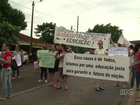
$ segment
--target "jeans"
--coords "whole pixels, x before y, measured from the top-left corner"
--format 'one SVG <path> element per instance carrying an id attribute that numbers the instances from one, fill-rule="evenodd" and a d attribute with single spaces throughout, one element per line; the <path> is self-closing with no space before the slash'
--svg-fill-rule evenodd
<path id="1" fill-rule="evenodd" d="M 11 68 L 2 68 L 1 76 L 2 84 L 2 98 L 5 98 L 6 94 L 7 86 L 8 84 L 8 96 L 11 96 L 12 87 L 11 78 L 12 72 Z"/>
<path id="2" fill-rule="evenodd" d="M 43 79 L 43 72 L 45 75 L 45 79 L 47 79 L 47 68 L 41 67 L 41 79 Z"/>
<path id="3" fill-rule="evenodd" d="M 131 88 L 133 88 L 134 84 L 135 76 L 136 78 L 137 89 L 138 87 L 139 89 L 139 85 L 137 79 L 137 75 L 136 77 L 137 73 L 137 67 L 135 66 L 136 67 L 132 67 L 132 73 L 131 84 Z"/>
<path id="4" fill-rule="evenodd" d="M 19 67 L 17 67 L 17 78 L 19 75 Z M 12 77 L 14 77 L 15 71 L 15 69 L 12 74 Z"/>
<path id="5" fill-rule="evenodd" d="M 138 87 L 139 87 L 140 81 L 140 73 L 137 72 L 136 77 L 136 79 Z"/>

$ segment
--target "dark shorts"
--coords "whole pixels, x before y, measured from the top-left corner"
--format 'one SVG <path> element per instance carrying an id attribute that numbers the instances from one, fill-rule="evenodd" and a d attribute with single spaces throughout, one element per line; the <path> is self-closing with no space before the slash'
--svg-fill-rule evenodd
<path id="1" fill-rule="evenodd" d="M 58 69 L 59 64 L 59 60 L 56 60 L 55 63 L 55 70 L 56 72 L 59 71 L 59 67 Z"/>
<path id="2" fill-rule="evenodd" d="M 60 78 L 62 76 L 69 76 L 67 75 L 63 75 L 63 68 L 59 68 L 59 74 Z"/>
<path id="3" fill-rule="evenodd" d="M 54 68 L 48 68 L 48 69 L 50 73 L 54 73 L 55 75 L 55 71 L 56 72 Z"/>

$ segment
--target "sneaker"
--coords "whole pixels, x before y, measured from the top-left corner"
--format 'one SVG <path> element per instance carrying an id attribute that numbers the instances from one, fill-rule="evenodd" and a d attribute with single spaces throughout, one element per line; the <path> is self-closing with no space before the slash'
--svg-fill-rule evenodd
<path id="1" fill-rule="evenodd" d="M 20 76 L 18 76 L 18 79 L 20 79 Z"/>
<path id="2" fill-rule="evenodd" d="M 14 77 L 12 77 L 12 80 L 14 80 Z"/>
<path id="3" fill-rule="evenodd" d="M 49 81 L 45 80 L 45 84 L 46 83 Z"/>
<path id="4" fill-rule="evenodd" d="M 39 83 L 44 81 L 40 79 L 38 81 Z"/>

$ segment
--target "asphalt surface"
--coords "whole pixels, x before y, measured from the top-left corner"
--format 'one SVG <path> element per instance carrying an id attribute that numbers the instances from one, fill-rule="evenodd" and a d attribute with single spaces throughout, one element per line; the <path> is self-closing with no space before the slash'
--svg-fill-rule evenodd
<path id="1" fill-rule="evenodd" d="M 98 104 L 104 105 L 102 104 L 111 105 L 127 105 L 129 101 L 130 105 L 133 105 L 140 104 L 133 101 L 139 95 L 140 97 L 140 92 L 136 91 L 136 94 L 133 95 L 133 98 L 131 95 L 131 102 L 130 100 L 130 96 L 128 95 L 124 96 L 120 95 L 120 89 L 124 89 L 122 87 L 122 83 L 119 84 L 121 85 L 117 87 L 113 87 L 113 85 L 117 82 L 111 81 L 104 81 L 103 85 L 105 89 L 104 91 L 99 92 L 95 91 L 95 79 L 86 78 L 70 76 L 68 79 L 68 86 L 69 90 L 68 91 L 64 90 L 64 84 L 62 85 L 62 89 L 58 90 L 54 89 L 56 88 L 50 87 L 47 85 L 50 83 L 44 83 L 46 82 L 40 83 L 38 83 L 39 75 L 38 71 L 34 70 L 33 66 L 34 65 L 29 63 L 25 65 L 24 64 L 23 68 L 20 68 L 20 73 L 21 79 L 14 78 L 16 79 L 14 80 L 12 80 L 13 89 L 12 94 L 12 99 L 6 99 L 6 101 L 0 101 L 0 105 L 11 104 L 57 104 L 62 105 L 66 104 L 70 105 L 85 104 L 91 104 L 89 105 L 96 104 L 100 105 Z M 0 90 L 2 89 L 2 85 L 0 81 Z M 49 76 L 48 74 L 48 82 L 50 81 Z M 125 88 L 129 88 L 129 84 L 125 85 L 128 86 Z M 57 87 L 58 86 L 58 82 L 56 82 Z M 0 91 L 0 95 L 1 93 L 3 91 Z M 57 77 L 58 79 L 58 74 Z"/>

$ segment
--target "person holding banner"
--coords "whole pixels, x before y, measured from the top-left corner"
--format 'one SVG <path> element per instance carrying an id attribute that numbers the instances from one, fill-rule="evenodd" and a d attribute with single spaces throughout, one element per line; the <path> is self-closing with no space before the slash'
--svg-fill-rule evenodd
<path id="1" fill-rule="evenodd" d="M 55 77 L 56 67 L 56 65 L 57 67 L 56 62 L 54 68 L 48 68 L 50 74 L 50 78 L 51 82 L 49 85 L 50 86 L 54 86 L 52 87 L 56 88 L 55 81 Z M 54 55 L 56 58 L 57 51 L 56 50 L 56 46 L 54 45 L 51 46 L 51 51 L 49 53 Z"/>
<path id="2" fill-rule="evenodd" d="M 112 39 L 110 39 L 110 41 L 114 47 L 122 47 L 126 47 L 126 44 L 124 44 L 121 46 L 120 45 L 118 42 L 117 45 L 114 43 Z M 114 87 L 119 86 L 119 81 L 117 81 L 117 82 L 114 86 Z M 123 82 L 123 88 L 125 88 L 125 82 Z M 129 52 L 128 55 L 126 56 L 129 56 Z"/>
<path id="3" fill-rule="evenodd" d="M 96 49 L 94 53 L 96 55 L 107 55 L 107 51 L 103 48 L 103 41 L 100 40 L 98 43 L 99 48 Z M 96 86 L 95 90 L 98 91 L 104 90 L 104 88 L 102 86 L 102 80 L 100 79 L 96 79 Z"/>
<path id="4" fill-rule="evenodd" d="M 140 53 L 139 51 L 137 58 L 137 62 L 136 62 L 132 65 L 129 66 L 129 68 L 131 68 L 137 66 L 137 77 L 136 75 L 138 86 L 140 83 Z M 134 101 L 139 102 L 140 102 L 140 97 L 137 97 L 139 98 Z"/>
<path id="5" fill-rule="evenodd" d="M 5 98 L 11 99 L 9 98 L 11 98 L 12 85 L 11 80 L 12 69 L 11 68 L 12 56 L 12 54 L 9 50 L 9 46 L 11 45 L 7 42 L 3 43 L 2 47 L 2 51 L 1 56 L 3 61 L 0 61 L 1 64 L 3 64 L 2 69 L 1 75 L 2 83 L 2 98 L 1 96 L 0 100 L 5 101 Z M 8 86 L 8 95 L 6 98 L 6 96 L 7 84 Z M 4 50 L 6 52 L 4 55 Z"/>
<path id="6" fill-rule="evenodd" d="M 67 75 L 63 75 L 63 69 L 64 57 L 66 53 L 66 46 L 62 44 L 61 46 L 60 44 L 60 50 L 63 51 L 59 54 L 61 55 L 57 55 L 57 59 L 59 59 L 59 67 L 58 65 L 59 69 L 59 86 L 55 89 L 59 90 L 57 89 L 61 89 L 62 81 L 63 76 L 64 76 L 65 86 L 65 90 L 68 90 L 67 83 L 68 76 Z"/>
<path id="7" fill-rule="evenodd" d="M 43 82 L 43 72 L 45 75 L 45 83 L 49 82 L 47 80 L 47 68 L 43 67 L 40 67 L 41 69 L 40 79 L 38 80 L 39 84 L 41 82 Z M 41 49 L 44 50 L 48 49 L 47 48 L 44 44 Z M 41 59 L 39 56 L 38 59 Z"/>

